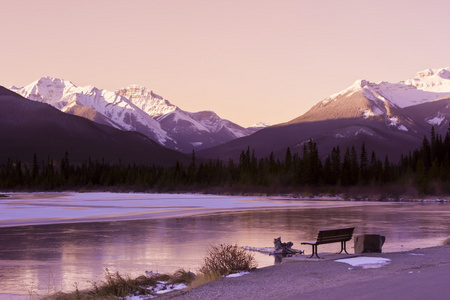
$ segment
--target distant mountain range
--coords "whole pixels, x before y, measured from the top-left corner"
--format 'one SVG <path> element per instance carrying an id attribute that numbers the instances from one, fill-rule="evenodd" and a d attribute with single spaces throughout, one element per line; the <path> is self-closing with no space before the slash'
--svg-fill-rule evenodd
<path id="1" fill-rule="evenodd" d="M 8 106 L 2 105 L 0 125 L 1 139 L 12 145 L 9 153 L 19 152 L 30 145 L 27 140 L 35 141 L 34 147 L 55 147 L 55 153 L 72 147 L 84 155 L 101 151 L 106 155 L 113 152 L 111 160 L 127 156 L 130 161 L 135 157 L 135 161 L 156 160 L 165 147 L 189 154 L 194 148 L 198 158 L 239 159 L 240 152 L 248 148 L 254 149 L 257 156 L 262 157 L 274 153 L 276 157 L 283 158 L 288 146 L 292 152 L 301 152 L 304 144 L 311 139 L 317 142 L 321 155 L 327 155 L 335 145 L 339 145 L 343 153 L 346 147 L 356 146 L 358 150 L 363 141 L 369 151 L 375 150 L 380 159 L 387 155 L 393 160 L 420 146 L 424 136 L 429 136 L 431 127 L 435 127 L 437 133 L 445 134 L 449 128 L 450 118 L 450 68 L 422 70 L 412 79 L 396 83 L 381 82 L 376 84 L 365 80 L 358 80 L 349 87 L 319 102 L 304 114 L 290 121 L 272 126 L 245 128 L 219 117 L 212 111 L 186 112 L 152 91 L 140 86 L 131 86 L 111 92 L 90 86 L 78 87 L 68 81 L 48 77 L 44 77 L 29 85 L 21 88 L 11 87 L 10 90 L 40 104 L 39 111 L 35 110 L 36 104 L 3 89 L 0 98 L 8 100 Z M 165 161 L 186 160 L 186 156 L 174 151 L 167 151 Z M 93 130 L 84 141 L 80 132 L 76 133 L 80 126 L 87 126 L 81 131 L 86 134 Z M 44 102 L 65 113 L 56 113 Z M 4 110 L 11 110 L 15 112 L 9 114 Z"/>
<path id="2" fill-rule="evenodd" d="M 84 118 L 64 113 L 49 105 L 29 100 L 0 86 L 0 163 L 5 163 L 7 159 L 11 159 L 14 164 L 17 160 L 24 162 L 31 162 L 35 153 L 40 164 L 55 160 L 58 164 L 68 151 L 70 162 L 75 163 L 87 162 L 90 158 L 93 162 L 98 160 L 117 164 L 121 163 L 126 164 L 135 163 L 145 165 L 154 165 L 169 166 L 174 165 L 177 160 L 188 164 L 191 156 L 163 147 L 140 133 L 124 131 L 90 121 Z"/>
<path id="3" fill-rule="evenodd" d="M 125 131 L 135 131 L 143 134 L 164 146 L 182 152 L 189 153 L 193 151 L 219 145 L 232 140 L 252 134 L 263 127 L 256 127 L 244 128 L 220 117 L 212 111 L 204 111 L 192 113 L 183 110 L 172 104 L 167 100 L 144 87 L 133 85 L 113 92 L 91 86 L 79 87 L 69 81 L 50 77 L 44 77 L 22 88 L 13 87 L 9 89 L 28 99 L 49 104 L 66 113 L 83 117 L 91 120 L 97 123 L 107 125 Z"/>
<path id="4" fill-rule="evenodd" d="M 322 154 L 328 154 L 334 146 L 339 145 L 344 148 L 354 145 L 359 148 L 363 141 L 368 149 L 375 150 L 378 155 L 388 155 L 392 159 L 398 159 L 401 154 L 406 154 L 410 151 L 420 146 L 423 137 L 430 134 L 431 126 L 435 126 L 437 133 L 444 134 L 448 130 L 450 118 L 450 68 L 420 71 L 413 79 L 396 83 L 380 82 L 375 84 L 365 80 L 359 80 L 346 89 L 321 101 L 304 114 L 288 122 L 264 129 L 250 136 L 199 152 L 200 156 L 211 158 L 238 158 L 241 151 L 249 147 L 255 150 L 257 156 L 268 156 L 272 151 L 277 156 L 283 158 L 286 148 L 290 147 L 292 151 L 301 152 L 304 143 L 311 139 L 316 141 Z"/>

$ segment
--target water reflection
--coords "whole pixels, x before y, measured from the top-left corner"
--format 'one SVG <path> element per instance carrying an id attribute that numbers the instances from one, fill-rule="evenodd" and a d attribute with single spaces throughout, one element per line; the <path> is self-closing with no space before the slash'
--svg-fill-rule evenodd
<path id="1" fill-rule="evenodd" d="M 238 244 L 242 246 L 263 247 L 273 246 L 273 238 L 281 236 L 283 242 L 294 241 L 294 248 L 304 250 L 309 254 L 311 249 L 300 242 L 314 240 L 320 229 L 355 226 L 355 234 L 375 233 L 387 236 L 383 250 L 390 252 L 437 245 L 450 235 L 450 204 L 438 204 L 388 203 L 374 206 L 365 205 L 349 207 L 347 202 L 345 207 L 326 207 L 295 209 L 286 209 L 214 213 L 207 215 L 190 217 L 110 222 L 66 224 L 0 228 L 0 293 L 25 294 L 32 290 L 42 295 L 48 291 L 73 290 L 76 282 L 80 288 L 91 287 L 90 282 L 102 280 L 105 268 L 134 276 L 143 274 L 145 270 L 152 270 L 156 272 L 172 272 L 180 268 L 196 271 L 199 267 L 207 245 L 222 243 Z M 260 267 L 274 264 L 276 257 L 262 254 L 256 254 Z M 339 250 L 339 244 L 322 245 L 319 250 L 334 252 Z M 352 241 L 347 247 L 352 251 Z"/>

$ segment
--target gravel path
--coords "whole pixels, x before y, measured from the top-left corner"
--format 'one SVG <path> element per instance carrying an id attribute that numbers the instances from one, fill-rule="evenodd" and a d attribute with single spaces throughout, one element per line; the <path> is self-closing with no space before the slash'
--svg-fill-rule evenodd
<path id="1" fill-rule="evenodd" d="M 318 260 L 307 260 L 303 257 L 299 260 L 285 260 L 279 265 L 253 270 L 250 274 L 234 278 L 224 278 L 218 281 L 212 282 L 188 291 L 178 292 L 164 297 L 164 299 L 175 299 L 179 300 L 190 299 L 348 299 L 422 299 L 426 296 L 430 299 L 449 299 L 450 289 L 450 246 L 431 247 L 407 252 L 374 254 L 368 254 L 364 256 L 387 258 L 391 260 L 389 264 L 379 268 L 371 268 L 353 267 L 348 264 L 326 259 Z"/>

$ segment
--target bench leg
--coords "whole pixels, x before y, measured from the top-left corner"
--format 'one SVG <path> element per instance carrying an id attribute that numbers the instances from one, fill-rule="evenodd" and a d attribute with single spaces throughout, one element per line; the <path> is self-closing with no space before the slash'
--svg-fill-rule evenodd
<path id="1" fill-rule="evenodd" d="M 346 242 L 341 241 L 341 250 L 338 254 L 342 253 L 343 250 L 346 254 L 349 254 L 346 249 Z"/>
<path id="2" fill-rule="evenodd" d="M 312 245 L 312 255 L 308 258 L 312 258 L 314 255 L 318 258 L 321 258 L 318 256 L 317 245 Z"/>

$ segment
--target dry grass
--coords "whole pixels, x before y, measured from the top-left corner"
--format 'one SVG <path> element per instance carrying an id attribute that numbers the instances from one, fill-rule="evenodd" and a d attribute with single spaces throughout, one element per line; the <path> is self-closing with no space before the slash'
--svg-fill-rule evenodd
<path id="1" fill-rule="evenodd" d="M 46 300 L 86 300 L 109 299 L 122 299 L 129 295 L 152 295 L 155 293 L 154 289 L 160 281 L 167 282 L 168 285 L 182 283 L 187 284 L 191 289 L 202 285 L 208 282 L 217 280 L 226 275 L 239 271 L 247 271 L 256 268 L 256 261 L 253 254 L 239 247 L 231 245 L 221 245 L 217 246 L 211 246 L 207 249 L 207 253 L 202 266 L 200 269 L 200 274 L 196 276 L 194 273 L 180 269 L 172 275 L 163 274 L 149 275 L 145 276 L 143 275 L 133 279 L 128 276 L 122 276 L 118 272 L 112 273 L 106 268 L 104 282 L 98 284 L 93 281 L 91 289 L 83 291 L 77 289 L 71 293 L 58 292 L 48 296 L 35 298 Z"/>
<path id="2" fill-rule="evenodd" d="M 216 273 L 211 273 L 205 274 L 201 273 L 197 275 L 195 279 L 189 286 L 190 289 L 196 288 L 209 282 L 218 280 L 222 277 L 220 274 Z"/>
<path id="3" fill-rule="evenodd" d="M 143 275 L 133 279 L 128 276 L 121 276 L 118 272 L 112 273 L 106 268 L 105 275 L 105 281 L 100 284 L 93 282 L 91 290 L 81 291 L 77 289 L 71 293 L 65 293 L 61 292 L 55 293 L 49 296 L 41 297 L 38 299 L 47 300 L 86 300 L 109 299 L 123 299 L 129 295 L 150 295 L 154 294 L 153 289 L 157 285 L 158 281 L 163 281 L 169 284 L 184 283 L 189 284 L 196 278 L 194 273 L 183 270 L 179 270 L 172 275 L 162 274 L 147 276 Z"/>

